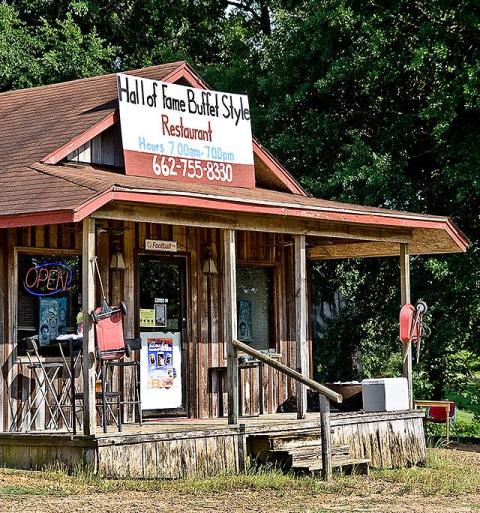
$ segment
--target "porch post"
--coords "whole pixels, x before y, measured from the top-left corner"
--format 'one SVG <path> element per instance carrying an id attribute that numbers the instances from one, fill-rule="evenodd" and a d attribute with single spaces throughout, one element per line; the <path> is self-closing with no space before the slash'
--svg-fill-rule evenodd
<path id="1" fill-rule="evenodd" d="M 409 248 L 409 243 L 400 243 L 400 262 L 401 294 L 401 302 L 402 306 L 411 302 L 410 289 L 410 271 Z M 408 384 L 409 404 L 410 408 L 413 408 L 413 396 L 412 373 L 412 343 L 402 344 L 403 372 L 403 376 L 407 378 Z"/>
<path id="2" fill-rule="evenodd" d="M 96 427 L 95 370 L 95 349 L 94 328 L 89 313 L 94 309 L 95 297 L 95 280 L 93 259 L 95 256 L 95 220 L 91 218 L 86 218 L 83 222 L 82 278 L 83 318 L 84 329 L 83 334 L 83 376 L 84 380 L 83 417 L 83 430 L 85 435 L 95 435 Z"/>
<path id="3" fill-rule="evenodd" d="M 228 424 L 233 425 L 238 424 L 239 410 L 239 384 L 238 359 L 237 350 L 232 343 L 237 337 L 237 311 L 236 288 L 236 242 L 235 231 L 227 228 L 224 232 L 224 289 L 224 303 L 225 307 L 224 326 L 224 338 L 227 350 L 227 381 L 228 403 Z"/>
<path id="4" fill-rule="evenodd" d="M 307 338 L 307 303 L 306 280 L 306 247 L 304 235 L 295 235 L 295 261 L 294 265 L 295 269 L 295 333 L 297 370 L 303 375 L 308 377 Z M 307 407 L 307 391 L 306 386 L 297 382 L 297 418 L 301 419 L 305 418 Z"/>

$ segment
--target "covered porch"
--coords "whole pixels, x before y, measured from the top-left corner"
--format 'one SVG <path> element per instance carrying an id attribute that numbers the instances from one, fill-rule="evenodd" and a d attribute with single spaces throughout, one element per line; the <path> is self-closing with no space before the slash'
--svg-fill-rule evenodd
<path id="1" fill-rule="evenodd" d="M 235 342 L 240 336 L 237 274 L 243 269 L 268 271 L 268 335 L 257 348 L 269 358 L 307 378 L 313 377 L 309 321 L 308 263 L 309 259 L 398 255 L 400 266 L 399 281 L 403 303 L 409 303 L 409 254 L 413 243 L 417 253 L 426 240 L 412 228 L 310 219 L 238 212 L 232 217 L 222 204 L 222 211 L 203 209 L 201 215 L 190 206 L 159 206 L 144 192 L 144 203 L 133 201 L 114 201 L 96 210 L 80 222 L 27 226 L 2 230 L 7 250 L 3 256 L 10 311 L 6 328 L 11 342 L 3 367 L 7 370 L 4 389 L 3 430 L 0 440 L 3 465 L 33 468 L 55 461 L 82 463 L 113 476 L 176 477 L 190 474 L 205 475 L 220 471 L 235 471 L 278 450 L 278 439 L 299 440 L 305 447 L 312 444 L 313 458 L 321 458 L 321 441 L 316 446 L 313 440 L 322 436 L 320 413 L 307 413 L 307 388 L 289 375 L 238 352 Z M 175 408 L 143 406 L 145 419 L 142 427 L 132 402 L 134 376 L 129 368 L 120 369 L 111 385 L 124 395 L 122 433 L 111 424 L 106 434 L 102 433 L 96 386 L 97 374 L 94 327 L 89 315 L 83 315 L 83 349 L 75 382 L 84 399 L 76 419 L 77 435 L 73 436 L 73 417 L 53 430 L 43 401 L 35 406 L 42 411 L 32 425 L 25 412 L 37 385 L 19 340 L 30 327 L 22 325 L 24 306 L 18 293 L 22 283 L 22 256 L 78 257 L 82 312 L 92 312 L 102 300 L 94 265 L 96 258 L 108 303 L 126 302 L 125 338 L 134 338 L 146 332 L 142 317 L 142 259 L 182 263 L 183 307 L 177 310 L 182 370 L 181 403 Z M 351 461 L 368 461 L 371 465 L 383 467 L 422 464 L 425 460 L 425 445 L 421 413 L 412 410 L 392 413 L 335 412 L 336 394 L 332 394 L 332 413 L 327 412 L 331 447 L 342 449 Z M 411 348 L 404 345 L 404 376 L 408 379 L 411 402 Z M 147 250 L 148 241 L 175 243 L 176 252 Z M 112 268 L 112 256 L 121 253 L 125 268 Z M 296 413 L 276 413 L 293 398 Z M 141 349 L 131 357 L 135 361 L 150 356 Z M 55 361 L 55 356 L 45 353 L 44 362 Z M 161 467 L 151 462 L 170 461 Z M 322 468 L 318 460 L 311 468 Z M 63 387 L 61 375 L 57 387 Z M 211 272 L 211 259 L 216 272 Z"/>

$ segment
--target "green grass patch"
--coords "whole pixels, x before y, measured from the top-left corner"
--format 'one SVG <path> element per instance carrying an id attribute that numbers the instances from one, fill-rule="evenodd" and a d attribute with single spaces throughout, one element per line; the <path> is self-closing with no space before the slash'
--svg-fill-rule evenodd
<path id="1" fill-rule="evenodd" d="M 414 468 L 390 470 L 379 470 L 373 471 L 371 477 L 400 485 L 402 493 L 419 492 L 425 495 L 455 495 L 467 493 L 480 493 L 480 472 L 477 465 L 462 462 L 461 458 L 453 451 L 446 449 L 428 449 L 428 462 L 426 468 Z"/>
<path id="2" fill-rule="evenodd" d="M 287 494 L 291 491 L 300 492 L 306 496 L 321 493 L 336 494 L 344 496 L 365 496 L 383 490 L 399 496 L 412 493 L 427 495 L 454 495 L 470 493 L 480 493 L 479 457 L 472 453 L 439 448 L 429 449 L 427 467 L 389 470 L 372 470 L 370 476 L 357 475 L 351 476 L 337 475 L 327 484 L 318 477 L 296 475 L 292 473 L 283 473 L 275 468 L 259 469 L 252 469 L 240 474 L 223 474 L 206 478 L 192 478 L 175 480 L 107 479 L 89 472 L 79 471 L 72 476 L 59 469 L 26 472 L 6 469 L 0 469 L 0 497 L 42 496 L 89 495 L 128 492 L 162 492 L 166 494 L 196 495 L 219 494 L 232 492 L 269 491 L 279 495 Z"/>

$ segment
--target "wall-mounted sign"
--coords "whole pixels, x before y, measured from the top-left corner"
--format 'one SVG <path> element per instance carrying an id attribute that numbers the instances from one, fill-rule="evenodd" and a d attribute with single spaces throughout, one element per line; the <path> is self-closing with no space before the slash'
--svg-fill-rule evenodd
<path id="1" fill-rule="evenodd" d="M 154 327 L 155 325 L 155 314 L 154 309 L 140 309 L 140 327 Z"/>
<path id="2" fill-rule="evenodd" d="M 177 241 L 169 241 L 157 240 L 145 239 L 145 249 L 151 251 L 175 252 L 177 252 Z"/>
<path id="3" fill-rule="evenodd" d="M 67 302 L 67 298 L 50 298 L 42 297 L 38 299 L 40 303 L 39 308 L 40 312 L 39 317 L 39 341 L 41 346 L 49 345 L 56 340 L 58 336 L 66 334 Z"/>
<path id="4" fill-rule="evenodd" d="M 193 88 L 117 73 L 117 87 L 126 174 L 185 182 L 254 188 L 255 182 L 252 139 L 248 96 Z"/>
<path id="5" fill-rule="evenodd" d="M 69 291 L 72 281 L 73 272 L 65 263 L 57 262 L 45 262 L 28 268 L 24 274 L 23 285 L 26 291 L 30 294 L 37 296 L 47 296 L 54 295 L 61 292 Z"/>

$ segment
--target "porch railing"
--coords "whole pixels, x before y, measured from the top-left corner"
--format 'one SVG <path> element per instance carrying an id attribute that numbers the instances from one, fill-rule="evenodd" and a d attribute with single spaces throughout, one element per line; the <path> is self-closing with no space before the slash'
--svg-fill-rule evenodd
<path id="1" fill-rule="evenodd" d="M 342 403 L 343 399 L 342 395 L 315 381 L 307 377 L 295 370 L 283 364 L 263 353 L 237 340 L 233 340 L 232 343 L 235 348 L 251 356 L 302 384 L 308 387 L 319 394 L 321 440 L 322 452 L 322 475 L 325 480 L 329 480 L 332 475 L 332 456 L 331 439 L 330 416 L 330 399 L 336 403 Z"/>

